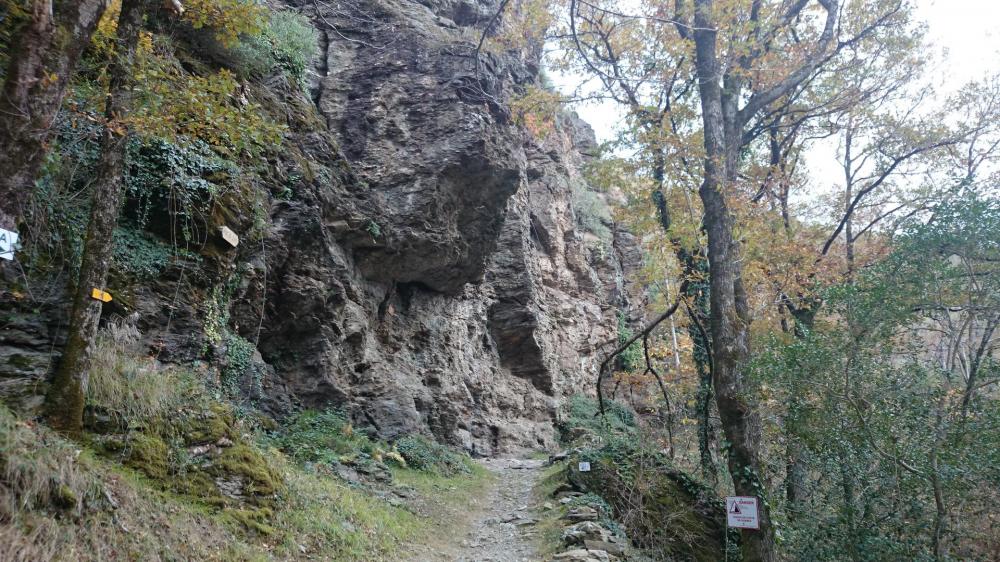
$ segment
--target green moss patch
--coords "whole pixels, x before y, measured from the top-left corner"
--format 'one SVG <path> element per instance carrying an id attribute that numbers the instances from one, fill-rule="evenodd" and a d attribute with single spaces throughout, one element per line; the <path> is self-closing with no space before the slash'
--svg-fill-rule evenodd
<path id="1" fill-rule="evenodd" d="M 219 457 L 212 462 L 207 472 L 222 478 L 239 478 L 243 480 L 243 492 L 256 501 L 261 501 L 265 500 L 281 491 L 284 487 L 282 476 L 280 472 L 270 465 L 259 450 L 247 444 L 238 444 L 231 447 L 225 448 Z"/>
<path id="2" fill-rule="evenodd" d="M 726 530 L 723 503 L 711 488 L 699 482 L 686 473 L 675 468 L 663 454 L 641 448 L 633 441 L 611 441 L 600 449 L 585 450 L 564 468 L 564 477 L 574 488 L 601 497 L 611 513 L 603 514 L 612 517 L 622 529 L 636 546 L 670 559 L 712 562 L 726 558 Z M 739 561 L 738 536 L 729 538 L 729 560 Z M 576 462 L 580 460 L 590 461 L 590 472 L 578 472 Z"/>
<path id="3" fill-rule="evenodd" d="M 168 446 L 159 436 L 138 433 L 129 437 L 125 447 L 125 465 L 140 471 L 152 479 L 165 480 L 168 475 Z"/>
<path id="4" fill-rule="evenodd" d="M 224 438 L 232 438 L 235 419 L 229 407 L 219 403 L 213 403 L 203 410 L 191 413 L 183 417 L 177 424 L 176 428 L 186 444 L 193 445 L 215 443 Z"/>

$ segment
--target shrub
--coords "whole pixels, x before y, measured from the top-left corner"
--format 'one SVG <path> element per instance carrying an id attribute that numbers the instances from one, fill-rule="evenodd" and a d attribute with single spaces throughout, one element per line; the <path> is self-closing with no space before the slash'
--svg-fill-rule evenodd
<path id="1" fill-rule="evenodd" d="M 272 444 L 291 458 L 301 463 L 338 463 L 342 457 L 349 456 L 362 452 L 368 453 L 376 450 L 376 445 L 363 433 L 355 431 L 342 412 L 334 410 L 317 411 L 306 410 L 292 417 L 285 427 L 271 436 Z"/>
<path id="2" fill-rule="evenodd" d="M 595 235 L 603 241 L 607 243 L 611 241 L 612 235 L 608 225 L 612 223 L 612 217 L 609 207 L 599 194 L 583 184 L 576 184 L 572 186 L 571 203 L 577 223 L 582 229 Z"/>
<path id="3" fill-rule="evenodd" d="M 234 44 L 242 35 L 254 35 L 261 32 L 263 22 L 266 16 L 266 7 L 256 0 L 185 0 L 184 4 L 185 8 L 183 18 L 196 29 L 206 28 L 213 31 L 217 40 L 224 44 Z"/>
<path id="4" fill-rule="evenodd" d="M 221 374 L 221 382 L 222 390 L 233 397 L 238 394 L 241 383 L 248 374 L 252 376 L 250 383 L 251 387 L 249 390 L 254 394 L 259 395 L 262 389 L 262 374 L 252 361 L 256 348 L 251 342 L 236 334 L 230 334 L 226 341 L 226 353 L 225 366 Z"/>
<path id="5" fill-rule="evenodd" d="M 275 68 L 279 68 L 300 83 L 304 82 L 306 69 L 317 48 L 318 37 L 315 29 L 305 16 L 292 11 L 277 11 L 272 14 L 268 23 L 260 34 L 244 36 L 232 50 L 232 55 L 236 60 L 237 71 L 247 77 L 259 77 L 267 75 Z"/>
<path id="6" fill-rule="evenodd" d="M 418 435 L 403 437 L 395 442 L 395 448 L 410 467 L 419 470 L 434 472 L 446 476 L 469 473 L 471 469 L 467 457 L 459 454 L 444 446 Z"/>
<path id="7" fill-rule="evenodd" d="M 174 254 L 174 248 L 133 227 L 124 226 L 115 229 L 114 240 L 113 263 L 116 271 L 135 280 L 154 279 L 172 262 Z M 182 252 L 187 256 L 191 256 L 190 252 Z"/>
<path id="8" fill-rule="evenodd" d="M 157 138 L 135 139 L 129 140 L 126 174 L 126 186 L 129 199 L 128 216 L 142 229 L 148 228 L 163 233 L 172 233 L 174 223 L 180 227 L 181 240 L 188 242 L 201 241 L 205 234 L 197 231 L 210 215 L 213 200 L 231 187 L 231 179 L 239 175 L 239 170 L 233 163 L 218 156 L 204 143 L 197 141 L 180 144 Z"/>
<path id="9" fill-rule="evenodd" d="M 575 395 L 570 398 L 560 421 L 558 427 L 564 438 L 569 430 L 576 428 L 584 428 L 601 435 L 619 434 L 629 436 L 634 435 L 638 428 L 634 412 L 625 405 L 613 400 L 605 400 L 605 416 L 599 415 L 599 407 L 597 399 L 584 395 Z"/>

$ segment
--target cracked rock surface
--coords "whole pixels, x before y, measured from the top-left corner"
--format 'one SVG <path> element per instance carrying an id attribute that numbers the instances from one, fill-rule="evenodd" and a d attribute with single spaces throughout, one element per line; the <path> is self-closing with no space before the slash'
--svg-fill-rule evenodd
<path id="1" fill-rule="evenodd" d="M 496 3 L 473 0 L 346 0 L 342 2 L 272 1 L 273 6 L 297 9 L 310 18 L 319 32 L 310 83 L 305 89 L 276 75 L 249 87 L 263 107 L 289 124 L 283 145 L 257 170 L 247 171 L 245 181 L 266 203 L 263 239 L 231 248 L 209 238 L 199 249 L 199 261 L 184 268 L 172 265 L 158 278 L 128 289 L 130 311 L 159 361 L 203 365 L 225 371 L 231 340 L 206 341 L 209 311 L 218 311 L 218 295 L 225 295 L 226 328 L 256 347 L 238 385 L 247 400 L 278 418 L 299 408 L 340 408 L 355 424 L 388 439 L 419 432 L 485 457 L 551 446 L 557 409 L 567 396 L 591 389 L 606 343 L 616 341 L 619 313 L 637 318 L 639 291 L 624 280 L 642 261 L 633 236 L 609 222 L 604 194 L 594 191 L 583 176 L 596 145 L 592 129 L 573 115 L 563 115 L 547 137 L 535 139 L 515 124 L 507 104 L 520 88 L 536 79 L 538 53 L 483 53 L 478 74 L 470 55 Z M 55 362 L 65 311 L 56 304 L 35 314 L 17 315 L 0 339 L 0 392 L 23 395 L 16 402 L 37 408 L 40 385 Z M 225 226 L 243 237 L 262 218 L 233 201 L 221 199 L 205 221 L 207 233 Z"/>

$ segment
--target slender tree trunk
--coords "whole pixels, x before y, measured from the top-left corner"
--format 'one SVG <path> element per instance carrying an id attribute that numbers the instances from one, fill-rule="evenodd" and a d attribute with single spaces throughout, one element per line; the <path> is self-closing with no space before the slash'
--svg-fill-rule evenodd
<path id="1" fill-rule="evenodd" d="M 92 288 L 104 289 L 112 257 L 113 237 L 123 190 L 123 174 L 127 137 L 126 124 L 121 120 L 130 111 L 133 81 L 131 74 L 147 0 L 123 0 L 118 26 L 116 56 L 110 67 L 110 83 L 105 115 L 107 122 L 103 130 L 101 155 L 97 167 L 95 186 L 92 195 L 90 218 L 79 275 L 74 294 L 67 344 L 46 399 L 47 415 L 50 425 L 70 435 L 81 432 L 85 396 L 90 364 L 91 349 L 101 316 L 102 302 L 91 298 Z"/>
<path id="2" fill-rule="evenodd" d="M 968 416 L 968 411 L 972 401 L 978 381 L 977 376 L 983 360 L 989 348 L 994 333 L 1000 323 L 1000 315 L 992 318 L 987 319 L 983 328 L 983 332 L 980 338 L 980 342 L 973 355 L 969 366 L 967 379 L 961 403 L 961 419 L 964 423 Z"/>
<path id="3" fill-rule="evenodd" d="M 842 452 L 842 458 L 839 465 L 840 471 L 844 519 L 847 530 L 847 548 L 850 559 L 855 562 L 859 562 L 860 558 L 857 547 L 858 539 L 858 531 L 855 502 L 855 490 L 854 481 L 847 464 L 848 460 L 848 456 L 846 452 Z"/>
<path id="4" fill-rule="evenodd" d="M 855 266 L 853 220 L 853 212 L 852 205 L 854 180 L 852 147 L 853 137 L 853 121 L 849 121 L 845 136 L 844 147 L 845 197 L 844 203 L 845 207 L 844 231 L 845 249 L 845 260 L 848 279 L 853 279 Z"/>
<path id="5" fill-rule="evenodd" d="M 50 130 L 78 61 L 107 7 L 108 0 L 33 0 L 31 17 L 12 41 L 12 50 L 0 100 L 0 219 L 0 228 L 15 229 L 47 151 Z"/>
<path id="6" fill-rule="evenodd" d="M 805 460 L 806 452 L 798 437 L 799 411 L 802 404 L 802 389 L 798 381 L 793 378 L 790 387 L 786 418 L 783 425 L 786 441 L 786 467 L 785 490 L 790 516 L 794 517 L 802 503 L 808 497 L 808 490 L 806 485 L 807 471 Z M 792 335 L 799 340 L 804 339 L 812 330 L 815 318 L 823 301 L 817 298 L 806 297 L 801 305 L 794 305 L 790 302 L 785 301 L 785 308 L 793 318 Z"/>
<path id="7" fill-rule="evenodd" d="M 804 450 L 799 439 L 799 412 L 802 402 L 801 396 L 802 390 L 798 380 L 793 377 L 790 382 L 786 414 L 782 425 L 785 441 L 785 478 L 784 485 L 788 516 L 792 519 L 797 515 L 802 502 L 807 498 L 806 481 L 807 472 L 804 459 Z M 769 128 L 770 164 L 773 176 L 771 182 L 777 184 L 777 198 L 782 218 L 784 234 L 789 240 L 793 236 L 788 206 L 789 180 L 786 176 L 786 155 L 782 151 L 782 143 L 779 139 L 780 119 Z M 791 332 L 797 340 L 804 338 L 811 330 L 817 308 L 811 301 L 802 306 L 793 303 L 786 297 L 779 304 L 779 314 L 784 308 L 793 318 L 793 324 L 789 330 L 784 314 L 780 315 L 784 332 Z"/>
<path id="8" fill-rule="evenodd" d="M 671 242 L 675 247 L 676 255 L 682 269 L 682 275 L 688 282 L 684 297 L 690 299 L 693 304 L 688 310 L 691 322 L 688 331 L 693 343 L 693 357 L 699 380 L 695 409 L 701 470 L 706 480 L 714 484 L 718 481 L 716 464 L 712 454 L 713 433 L 711 426 L 710 407 L 713 396 L 710 351 L 710 342 L 704 326 L 708 316 L 709 301 L 708 296 L 708 272 L 700 251 L 690 251 L 682 246 L 677 238 L 672 238 Z M 658 152 L 654 165 L 654 178 L 657 183 L 657 188 L 651 196 L 656 206 L 661 227 L 667 235 L 671 235 L 671 215 L 662 188 L 665 178 L 665 164 L 663 154 Z"/>
<path id="9" fill-rule="evenodd" d="M 721 68 L 716 51 L 717 32 L 712 17 L 713 6 L 711 0 L 698 0 L 695 5 L 694 35 L 699 94 L 703 119 L 705 156 L 703 182 L 698 191 L 704 210 L 704 225 L 707 231 L 710 275 L 710 319 L 713 359 L 713 378 L 716 401 L 724 432 L 729 443 L 728 462 L 737 495 L 760 497 L 759 508 L 760 530 L 743 530 L 741 543 L 744 562 L 772 562 L 776 560 L 775 542 L 758 450 L 762 431 L 760 421 L 747 400 L 744 372 L 749 355 L 749 313 L 743 283 L 738 243 L 733 237 L 733 219 L 726 200 L 726 194 L 735 179 L 742 133 L 737 121 L 738 88 L 729 83 L 720 84 Z"/>
<path id="10" fill-rule="evenodd" d="M 786 432 L 786 471 L 785 486 L 786 500 L 789 505 L 790 516 L 796 515 L 801 504 L 808 496 L 805 485 L 806 477 L 806 468 L 803 458 L 802 448 L 794 432 Z"/>
<path id="11" fill-rule="evenodd" d="M 929 453 L 930 469 L 929 479 L 933 492 L 935 507 L 935 513 L 932 540 L 932 547 L 936 561 L 943 561 L 948 559 L 948 549 L 945 536 L 948 530 L 948 524 L 949 514 L 944 495 L 944 485 L 941 478 L 941 470 L 939 458 L 947 437 L 947 430 L 945 426 L 945 409 L 948 403 L 948 395 L 950 391 L 950 385 L 946 384 L 938 403 L 938 409 L 935 416 L 934 441 Z"/>
<path id="12" fill-rule="evenodd" d="M 682 248 L 678 248 L 677 255 L 686 279 L 690 279 L 685 295 L 692 303 L 687 309 L 690 321 L 688 332 L 693 344 L 692 353 L 698 378 L 698 386 L 696 398 L 695 409 L 701 470 L 707 481 L 716 484 L 718 479 L 717 465 L 713 453 L 715 438 L 711 418 L 711 405 L 714 398 L 711 341 L 708 331 L 708 322 L 710 305 L 709 270 L 701 251 L 690 252 Z"/>

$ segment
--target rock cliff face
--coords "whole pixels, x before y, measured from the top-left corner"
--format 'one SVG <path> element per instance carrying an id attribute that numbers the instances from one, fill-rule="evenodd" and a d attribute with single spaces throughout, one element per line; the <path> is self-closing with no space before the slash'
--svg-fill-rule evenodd
<path id="1" fill-rule="evenodd" d="M 196 275 L 170 270 L 154 282 L 133 289 L 133 312 L 162 361 L 208 361 L 225 368 L 225 343 L 205 337 L 212 302 L 225 302 L 229 328 L 258 346 L 243 392 L 277 416 L 296 407 L 342 407 L 360 427 L 369 426 L 386 438 L 420 431 L 482 455 L 551 443 L 558 404 L 565 395 L 591 390 L 602 344 L 615 339 L 619 310 L 628 309 L 633 290 L 624 285 L 625 273 L 641 260 L 631 235 L 606 223 L 600 236 L 581 229 L 574 203 L 581 193 L 600 202 L 580 173 L 594 146 L 593 132 L 573 115 L 561 118 L 555 131 L 542 140 L 532 138 L 515 125 L 505 104 L 518 87 L 535 79 L 531 56 L 482 54 L 478 74 L 472 56 L 478 36 L 495 6 L 473 1 L 362 0 L 336 3 L 288 0 L 285 4 L 308 14 L 321 34 L 309 96 L 276 80 L 260 87 L 259 95 L 290 124 L 284 148 L 257 185 L 267 201 L 269 223 L 261 240 L 228 253 L 219 241 L 208 240 Z M 8 361 L 2 376 L 11 389 L 40 378 L 59 322 L 43 318 L 20 329 L 0 345 L 0 357 L 29 353 L 34 360 L 20 369 Z M 212 213 L 212 225 L 226 224 L 241 232 L 251 229 L 251 218 L 223 203 Z M 281 185 L 292 191 L 292 197 L 273 197 Z"/>

